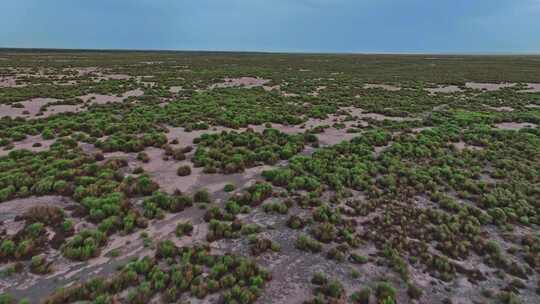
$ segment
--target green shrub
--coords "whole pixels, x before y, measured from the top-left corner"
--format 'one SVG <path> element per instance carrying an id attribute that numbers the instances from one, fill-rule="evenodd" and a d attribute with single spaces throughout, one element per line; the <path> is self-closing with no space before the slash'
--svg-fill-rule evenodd
<path id="1" fill-rule="evenodd" d="M 207 189 L 200 189 L 195 193 L 193 198 L 194 202 L 201 203 L 211 203 L 211 197 Z"/>
<path id="2" fill-rule="evenodd" d="M 178 167 L 177 171 L 177 175 L 180 176 L 187 176 L 191 174 L 191 167 L 189 165 L 186 165 Z"/>
<path id="3" fill-rule="evenodd" d="M 180 237 L 186 235 L 191 235 L 191 233 L 193 230 L 193 225 L 189 222 L 185 222 L 187 223 L 178 223 L 175 230 L 177 236 Z"/>

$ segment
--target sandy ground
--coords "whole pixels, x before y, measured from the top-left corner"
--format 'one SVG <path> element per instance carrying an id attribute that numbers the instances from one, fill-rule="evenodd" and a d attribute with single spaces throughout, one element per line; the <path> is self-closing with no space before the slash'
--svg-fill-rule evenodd
<path id="1" fill-rule="evenodd" d="M 127 91 L 121 96 L 117 96 L 97 94 L 89 94 L 77 97 L 83 100 L 84 104 L 68 105 L 53 105 L 48 107 L 43 113 L 43 115 L 37 116 L 41 107 L 47 104 L 59 101 L 58 99 L 48 98 L 36 98 L 19 103 L 24 107 L 22 108 L 17 108 L 4 104 L 0 104 L 0 117 L 4 117 L 6 116 L 14 118 L 18 117 L 33 118 L 38 117 L 45 118 L 55 114 L 69 112 L 79 112 L 84 110 L 84 106 L 91 104 L 103 104 L 113 102 L 121 102 L 130 97 L 137 97 L 143 95 L 144 93 L 140 88 L 135 90 Z M 23 113 L 27 110 L 28 114 Z"/>
<path id="2" fill-rule="evenodd" d="M 461 141 L 457 142 L 451 144 L 459 151 L 462 151 L 467 149 L 470 150 L 483 150 L 483 147 L 476 146 L 467 144 L 465 142 Z"/>
<path id="3" fill-rule="evenodd" d="M 488 106 L 488 108 L 490 108 L 492 110 L 499 112 L 511 112 L 515 110 L 511 107 L 505 106 L 498 107 L 494 107 Z"/>
<path id="4" fill-rule="evenodd" d="M 495 91 L 504 88 L 509 88 L 515 86 L 515 83 L 485 83 L 467 82 L 465 85 L 467 88 L 479 90 Z"/>
<path id="5" fill-rule="evenodd" d="M 173 86 L 169 88 L 169 91 L 172 93 L 177 93 L 183 90 L 183 87 L 181 86 Z"/>
<path id="6" fill-rule="evenodd" d="M 24 214 L 25 211 L 32 207 L 39 206 L 55 206 L 64 208 L 75 203 L 68 198 L 60 196 L 33 196 L 21 199 L 16 199 L 0 203 L 0 219 L 3 223 L 2 227 L 7 229 L 8 234 L 13 234 L 25 225 L 23 221 L 18 222 L 14 222 L 15 217 Z"/>
<path id="7" fill-rule="evenodd" d="M 23 87 L 27 85 L 25 84 L 17 83 L 16 77 L 14 76 L 4 76 L 0 77 L 0 88 L 6 88 Z"/>
<path id="8" fill-rule="evenodd" d="M 365 90 L 366 89 L 377 88 L 386 90 L 391 91 L 397 91 L 401 90 L 401 88 L 397 86 L 385 84 L 368 84 L 370 83 L 364 85 Z"/>
<path id="9" fill-rule="evenodd" d="M 413 117 L 405 117 L 391 116 L 387 116 L 382 114 L 374 113 L 370 113 L 360 108 L 350 107 L 346 107 L 341 109 L 348 111 L 352 116 L 357 118 L 358 119 L 372 119 L 378 121 L 390 120 L 393 121 L 405 121 L 420 120 L 419 118 Z"/>
<path id="10" fill-rule="evenodd" d="M 41 107 L 46 105 L 46 104 L 58 101 L 58 99 L 50 98 L 34 98 L 29 100 L 20 102 L 23 107 L 21 108 L 16 108 L 9 105 L 4 104 L 0 104 L 0 117 L 10 117 L 14 118 L 19 117 L 35 117 L 37 113 L 39 113 Z M 22 113 L 26 111 L 28 112 L 28 114 Z"/>
<path id="11" fill-rule="evenodd" d="M 462 89 L 459 87 L 455 85 L 439 85 L 435 88 L 425 88 L 425 90 L 431 93 L 449 93 L 462 92 Z"/>
<path id="12" fill-rule="evenodd" d="M 534 93 L 539 92 L 540 92 L 540 83 L 527 83 L 527 89 L 524 90 L 520 90 L 520 92 Z"/>
<path id="13" fill-rule="evenodd" d="M 503 123 L 499 123 L 494 126 L 499 129 L 513 130 L 517 130 L 525 128 L 534 128 L 538 125 L 531 123 L 523 123 L 509 122 L 505 122 Z"/>
<path id="14" fill-rule="evenodd" d="M 140 89 L 136 89 L 134 90 L 128 91 L 124 93 L 120 96 L 116 96 L 99 94 L 89 94 L 78 97 L 85 102 L 90 102 L 94 104 L 103 104 L 111 102 L 120 102 L 130 97 L 138 97 L 143 95 L 145 93 Z"/>
<path id="15" fill-rule="evenodd" d="M 210 89 L 218 88 L 239 87 L 251 88 L 258 87 L 262 86 L 267 83 L 271 81 L 270 80 L 261 78 L 249 77 L 242 77 L 238 78 L 225 78 L 223 83 L 217 83 L 210 86 Z"/>
<path id="16" fill-rule="evenodd" d="M 46 140 L 41 137 L 41 135 L 36 135 L 32 136 L 27 136 L 27 138 L 21 141 L 14 142 L 14 148 L 9 150 L 0 149 L 0 156 L 8 155 L 10 151 L 18 149 L 24 149 L 29 150 L 34 152 L 38 152 L 48 150 L 50 146 L 54 143 L 55 139 Z M 37 143 L 41 144 L 41 146 L 32 146 Z"/>

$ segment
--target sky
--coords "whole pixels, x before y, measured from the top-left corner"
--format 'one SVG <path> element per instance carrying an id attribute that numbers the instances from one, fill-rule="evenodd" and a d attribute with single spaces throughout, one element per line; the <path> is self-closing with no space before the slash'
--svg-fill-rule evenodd
<path id="1" fill-rule="evenodd" d="M 372 53 L 540 53 L 540 0 L 51 0 L 0 0 L 0 47 L 51 48 L 132 49 L 303 52 Z"/>

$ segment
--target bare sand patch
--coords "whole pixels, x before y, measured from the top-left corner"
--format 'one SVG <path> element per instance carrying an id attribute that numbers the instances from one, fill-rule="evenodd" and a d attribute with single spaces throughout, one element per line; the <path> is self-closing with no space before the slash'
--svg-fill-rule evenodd
<path id="1" fill-rule="evenodd" d="M 164 63 L 164 61 L 142 61 L 139 63 L 149 65 L 160 64 Z"/>
<path id="2" fill-rule="evenodd" d="M 75 203 L 67 197 L 50 195 L 48 196 L 31 196 L 31 197 L 15 199 L 0 203 L 0 220 L 2 223 L 2 227 L 6 229 L 8 234 L 13 235 L 24 226 L 24 221 L 15 221 L 15 218 L 24 214 L 30 208 L 38 206 L 54 206 L 64 208 Z"/>
<path id="3" fill-rule="evenodd" d="M 292 135 L 305 132 L 307 130 L 304 128 L 302 128 L 298 125 L 286 125 L 274 123 L 273 124 L 272 122 L 271 127 L 272 128 L 279 130 L 279 131 L 289 135 Z M 267 128 L 263 125 L 249 125 L 249 129 L 250 128 L 257 132 L 262 132 Z"/>
<path id="4" fill-rule="evenodd" d="M 17 78 L 18 77 L 12 76 L 2 76 L 4 77 L 0 77 L 0 88 L 6 88 L 23 87 L 27 86 L 26 84 L 18 83 Z"/>
<path id="5" fill-rule="evenodd" d="M 504 88 L 508 88 L 512 87 L 516 85 L 515 83 L 482 83 L 470 82 L 466 82 L 465 86 L 468 88 L 472 89 L 481 90 L 492 91 L 496 91 Z"/>
<path id="6" fill-rule="evenodd" d="M 84 105 L 77 104 L 79 105 L 55 105 L 47 107 L 46 111 L 45 111 L 41 117 L 45 118 L 56 114 L 65 113 L 80 112 L 83 108 Z"/>
<path id="7" fill-rule="evenodd" d="M 425 130 L 431 130 L 434 128 L 432 127 L 419 127 L 417 128 L 413 128 L 412 131 L 414 133 L 420 133 Z"/>
<path id="8" fill-rule="evenodd" d="M 275 90 L 276 91 L 280 92 L 281 90 L 281 86 L 279 85 L 269 86 L 263 85 L 263 89 L 266 91 L 270 92 Z"/>
<path id="9" fill-rule="evenodd" d="M 491 109 L 498 112 L 511 112 L 515 110 L 512 107 L 504 106 L 497 107 L 487 106 Z"/>
<path id="10" fill-rule="evenodd" d="M 270 82 L 272 80 L 255 77 L 242 77 L 238 78 L 225 78 L 223 83 L 217 83 L 210 86 L 210 89 L 219 88 L 240 87 L 249 88 L 260 87 Z"/>
<path id="11" fill-rule="evenodd" d="M 358 123 L 353 121 L 344 122 L 345 127 L 341 128 L 335 128 L 333 125 L 340 122 L 338 118 L 340 116 L 330 115 L 325 119 L 320 119 L 310 118 L 303 126 L 299 125 L 295 125 L 271 124 L 271 127 L 289 135 L 302 134 L 310 129 L 321 126 L 329 126 L 321 133 L 315 134 L 322 145 L 334 145 L 343 141 L 347 141 L 359 135 L 358 133 L 348 133 L 347 130 Z M 256 126 L 250 124 L 250 128 L 257 132 L 262 132 L 267 127 L 260 125 Z"/>
<path id="12" fill-rule="evenodd" d="M 0 117 L 5 117 L 5 116 L 14 118 L 19 117 L 31 118 L 38 117 L 37 115 L 40 111 L 42 107 L 50 103 L 55 103 L 61 100 L 52 98 L 51 98 L 39 98 L 35 98 L 25 101 L 19 102 L 23 107 L 13 107 L 13 105 L 4 104 L 0 104 Z M 120 96 L 105 95 L 99 94 L 89 94 L 78 97 L 86 104 L 104 104 L 112 102 L 121 102 L 130 97 L 137 97 L 142 95 L 145 93 L 140 89 L 137 89 L 128 91 Z M 55 114 L 69 112 L 79 112 L 83 110 L 86 105 L 85 104 L 65 105 L 58 104 L 49 106 L 47 108 L 40 117 L 45 118 Z"/>
<path id="13" fill-rule="evenodd" d="M 74 80 L 70 80 L 68 81 L 54 81 L 53 84 L 58 85 L 65 86 L 76 85 L 77 83 L 78 82 Z"/>
<path id="14" fill-rule="evenodd" d="M 190 189 L 192 192 L 200 188 L 205 188 L 214 193 L 223 190 L 223 188 L 226 184 L 230 183 L 234 184 L 238 188 L 246 187 L 256 182 L 256 180 L 261 178 L 262 172 L 268 170 L 275 169 L 277 165 L 275 166 L 264 165 L 245 169 L 244 172 L 231 174 L 203 174 L 199 175 L 197 179 L 194 187 Z M 285 160 L 280 164 L 286 164 Z"/>
<path id="15" fill-rule="evenodd" d="M 95 94 L 93 93 L 85 95 L 78 97 L 85 102 L 89 102 L 93 104 L 105 104 L 111 102 L 121 102 L 125 99 L 126 99 L 130 97 L 138 97 L 143 95 L 145 93 L 140 89 L 136 89 L 134 90 L 128 91 L 124 93 L 120 96 L 107 95 L 101 94 Z"/>
<path id="16" fill-rule="evenodd" d="M 419 118 L 411 117 L 386 116 L 386 115 L 375 113 L 366 112 L 366 111 L 360 108 L 352 107 L 346 107 L 341 109 L 348 111 L 352 116 L 357 118 L 360 119 L 372 119 L 378 121 L 390 120 L 393 121 L 408 121 L 419 120 Z"/>
<path id="17" fill-rule="evenodd" d="M 285 97 L 299 97 L 300 95 L 296 93 L 282 92 L 282 95 Z"/>
<path id="18" fill-rule="evenodd" d="M 193 139 L 197 138 L 206 133 L 210 134 L 215 133 L 219 133 L 223 131 L 240 131 L 244 129 L 237 130 L 220 126 L 214 126 L 209 129 L 205 130 L 193 130 L 189 132 L 185 131 L 185 128 L 181 127 L 168 127 L 168 132 L 165 134 L 169 142 L 170 140 L 178 139 L 179 145 L 184 146 L 193 145 Z"/>
<path id="19" fill-rule="evenodd" d="M 531 123 L 523 123 L 509 122 L 505 122 L 503 123 L 499 123 L 494 126 L 499 129 L 512 130 L 517 130 L 525 128 L 534 128 L 538 125 Z"/>
<path id="20" fill-rule="evenodd" d="M 402 88 L 397 86 L 385 84 L 374 84 L 366 83 L 368 84 L 364 84 L 363 88 L 366 89 L 382 89 L 390 91 L 400 91 L 401 89 Z"/>
<path id="21" fill-rule="evenodd" d="M 389 141 L 386 145 L 382 146 L 375 146 L 373 147 L 374 151 L 374 155 L 377 157 L 383 153 L 385 151 L 391 147 L 394 143 L 393 141 Z"/>
<path id="22" fill-rule="evenodd" d="M 155 182 L 159 184 L 160 189 L 168 193 L 173 193 L 176 189 L 185 192 L 193 192 L 201 188 L 206 188 L 211 192 L 216 192 L 222 190 L 226 183 L 234 183 L 237 185 L 242 185 L 259 176 L 265 170 L 272 168 L 271 166 L 260 166 L 246 169 L 244 172 L 233 174 L 203 174 L 203 168 L 195 168 L 190 160 L 191 156 L 187 159 L 183 161 L 176 161 L 172 159 L 163 160 L 164 150 L 158 148 L 150 147 L 144 150 L 150 158 L 149 163 L 143 163 L 137 160 L 133 161 L 130 159 L 129 164 L 130 168 L 140 166 L 149 174 Z M 177 167 L 187 165 L 191 167 L 191 174 L 187 176 L 177 176 Z"/>
<path id="23" fill-rule="evenodd" d="M 102 77 L 104 77 L 108 79 L 115 80 L 126 80 L 131 79 L 131 76 L 126 74 L 107 74 Z"/>
<path id="24" fill-rule="evenodd" d="M 137 97 L 144 94 L 143 90 L 137 89 L 136 90 L 132 90 L 125 93 L 120 96 L 107 95 L 99 94 L 93 94 L 95 93 L 85 95 L 78 97 L 84 102 L 83 104 L 69 105 L 54 105 L 47 107 L 47 109 L 44 113 L 42 117 L 48 117 L 55 114 L 71 112 L 72 113 L 80 112 L 84 110 L 86 106 L 93 104 L 102 104 L 122 102 L 123 101 L 130 97 Z"/>
<path id="25" fill-rule="evenodd" d="M 308 94 L 308 95 L 313 96 L 319 96 L 319 95 L 321 91 L 326 89 L 328 87 L 326 86 L 318 86 L 315 90 L 315 91 Z"/>
<path id="26" fill-rule="evenodd" d="M 540 83 L 527 83 L 527 88 L 523 90 L 518 91 L 520 92 L 529 93 L 535 93 L 540 92 Z"/>
<path id="27" fill-rule="evenodd" d="M 453 85 L 439 85 L 435 88 L 425 88 L 425 90 L 432 94 L 439 93 L 450 93 L 461 92 L 462 90 L 459 86 Z"/>
<path id="28" fill-rule="evenodd" d="M 529 104 L 524 106 L 527 108 L 540 108 L 540 105 L 533 104 Z"/>
<path id="29" fill-rule="evenodd" d="M 453 142 L 452 144 L 455 148 L 455 149 L 459 151 L 468 150 L 474 150 L 479 151 L 484 149 L 483 147 L 471 145 L 468 144 L 463 141 L 458 141 L 460 142 Z"/>
<path id="30" fill-rule="evenodd" d="M 347 129 L 348 128 L 338 129 L 332 127 L 324 130 L 324 132 L 316 135 L 318 137 L 319 141 L 322 145 L 333 145 L 338 144 L 344 141 L 348 141 L 360 135 L 357 133 L 349 133 L 348 134 Z"/>
<path id="31" fill-rule="evenodd" d="M 73 68 L 66 68 L 62 70 L 67 71 L 71 71 L 76 72 L 78 76 L 86 76 L 98 72 L 98 68 L 96 67 L 75 67 Z"/>
<path id="32" fill-rule="evenodd" d="M 156 82 L 150 80 L 154 79 L 154 76 L 148 75 L 145 75 L 141 76 L 136 76 L 135 78 L 138 83 L 145 87 L 154 87 L 156 84 Z"/>
<path id="33" fill-rule="evenodd" d="M 0 156 L 4 156 L 8 154 L 11 150 L 25 149 L 34 152 L 39 152 L 43 151 L 48 150 L 50 146 L 54 143 L 55 139 L 46 140 L 41 137 L 41 135 L 35 135 L 33 136 L 27 136 L 24 140 L 15 142 L 13 144 L 14 148 L 10 150 L 0 150 Z"/>
<path id="34" fill-rule="evenodd" d="M 183 87 L 181 86 L 172 86 L 169 88 L 169 92 L 173 93 L 177 93 L 183 90 Z"/>
<path id="35" fill-rule="evenodd" d="M 97 76 L 93 76 L 93 81 L 96 82 L 104 81 L 109 80 L 128 80 L 132 78 L 130 75 L 122 74 L 104 74 L 100 72 L 96 74 L 98 75 Z"/>
<path id="36" fill-rule="evenodd" d="M 0 117 L 10 117 L 14 118 L 19 117 L 32 117 L 36 116 L 36 114 L 40 112 L 41 107 L 47 105 L 45 104 L 56 102 L 60 100 L 51 98 L 35 98 L 17 103 L 22 105 L 22 107 L 13 107 L 12 105 L 4 104 L 0 104 Z"/>
<path id="37" fill-rule="evenodd" d="M 194 168 L 189 160 L 180 161 L 176 161 L 172 159 L 166 160 L 163 159 L 164 154 L 164 150 L 158 148 L 150 147 L 144 150 L 150 158 L 150 161 L 146 163 L 136 162 L 139 165 L 147 172 L 148 172 L 154 181 L 159 184 L 161 190 L 172 194 L 177 189 L 183 192 L 193 189 L 197 184 L 198 178 L 203 174 L 202 169 L 204 168 Z M 187 165 L 193 168 L 190 175 L 181 177 L 177 175 L 177 168 L 183 165 Z M 134 165 L 130 163 L 130 168 Z"/>

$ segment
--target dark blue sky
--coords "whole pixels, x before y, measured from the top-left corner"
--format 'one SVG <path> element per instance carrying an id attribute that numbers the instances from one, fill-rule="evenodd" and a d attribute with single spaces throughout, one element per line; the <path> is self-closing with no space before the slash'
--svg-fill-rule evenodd
<path id="1" fill-rule="evenodd" d="M 377 52 L 510 53 L 515 52 L 540 53 L 540 0 L 50 0 L 0 0 L 0 46 L 9 47 L 151 49 L 288 51 L 325 52 Z"/>

